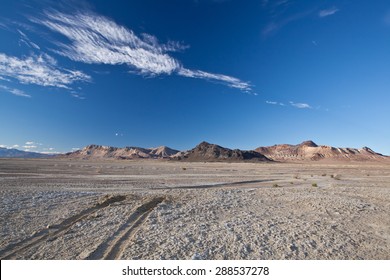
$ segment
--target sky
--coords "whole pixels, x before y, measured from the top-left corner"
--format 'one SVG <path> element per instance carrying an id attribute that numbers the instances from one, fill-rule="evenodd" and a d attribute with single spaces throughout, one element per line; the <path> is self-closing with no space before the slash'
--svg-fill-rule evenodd
<path id="1" fill-rule="evenodd" d="M 122 147 L 126 146 L 155 147 L 163 145 L 180 150 L 190 149 L 203 140 L 230 148 L 249 149 L 283 143 L 296 144 L 309 139 L 321 145 L 359 148 L 366 146 L 390 156 L 390 2 L 385 0 L 369 1 L 250 0 L 246 1 L 225 0 L 105 1 L 26 1 L 2 0 L 0 14 L 0 147 L 48 153 L 68 152 L 92 144 Z"/>

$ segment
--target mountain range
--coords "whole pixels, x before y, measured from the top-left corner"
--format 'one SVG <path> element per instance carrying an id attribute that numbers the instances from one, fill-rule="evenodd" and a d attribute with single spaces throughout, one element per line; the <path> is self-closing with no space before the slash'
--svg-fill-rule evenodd
<path id="1" fill-rule="evenodd" d="M 89 145 L 80 150 L 54 156 L 57 158 L 92 159 L 118 159 L 122 160 L 141 159 L 159 159 L 172 160 L 213 162 L 217 161 L 236 162 L 290 162 L 325 161 L 376 161 L 389 160 L 390 157 L 377 153 L 366 146 L 360 149 L 352 148 L 339 148 L 317 144 L 309 140 L 296 145 L 286 144 L 263 147 L 259 147 L 253 150 L 230 149 L 215 144 L 211 144 L 207 142 L 202 142 L 192 149 L 185 151 L 180 151 L 164 146 L 153 148 L 129 147 L 120 148 L 108 146 L 96 145 Z M 48 157 L 52 157 L 52 155 L 21 151 L 14 149 L 8 149 L 0 148 L 0 157 L 43 158 Z"/>
<path id="2" fill-rule="evenodd" d="M 95 159 L 103 158 L 124 159 L 162 159 L 169 158 L 180 151 L 163 146 L 155 148 L 126 147 L 122 148 L 113 147 L 109 146 L 93 145 L 88 145 L 82 149 L 72 152 L 61 155 L 58 157 L 72 158 Z"/>
<path id="3" fill-rule="evenodd" d="M 253 150 L 247 150 L 231 149 L 206 142 L 202 142 L 192 149 L 185 151 L 179 151 L 163 146 L 156 148 L 147 148 L 131 147 L 119 148 L 107 146 L 94 145 L 90 145 L 80 150 L 62 155 L 59 157 L 88 159 L 95 158 L 130 159 L 163 159 L 189 161 L 216 161 L 239 162 L 245 161 L 256 162 L 274 162 L 319 161 L 327 160 L 348 161 L 378 161 L 390 159 L 388 157 L 375 152 L 369 148 L 365 147 L 360 149 L 352 148 L 337 148 L 323 145 L 319 146 L 312 141 L 305 141 L 296 145 L 284 144 L 265 147 L 259 147 Z"/>
<path id="4" fill-rule="evenodd" d="M 22 151 L 17 149 L 14 149 L 0 148 L 0 158 L 45 158 L 53 156 L 51 155 L 41 153 L 33 152 Z"/>
<path id="5" fill-rule="evenodd" d="M 389 158 L 381 154 L 375 152 L 368 147 L 364 147 L 360 149 L 352 148 L 339 148 L 323 145 L 319 146 L 312 141 L 305 141 L 300 144 L 296 145 L 285 144 L 266 147 L 260 147 L 254 150 L 260 153 L 275 161 L 308 161 L 331 160 L 358 161 L 380 160 Z"/>

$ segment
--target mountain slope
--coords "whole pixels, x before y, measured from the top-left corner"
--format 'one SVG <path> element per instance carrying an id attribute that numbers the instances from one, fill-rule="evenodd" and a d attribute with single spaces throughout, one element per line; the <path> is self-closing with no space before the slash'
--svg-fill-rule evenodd
<path id="1" fill-rule="evenodd" d="M 227 161 L 231 162 L 246 161 L 262 161 L 267 162 L 271 160 L 266 157 L 258 152 L 254 151 L 245 151 L 236 149 L 234 150 L 226 148 L 213 144 L 202 142 L 194 148 L 190 150 L 185 152 L 181 152 L 171 157 L 176 159 L 190 161 Z"/>
<path id="2" fill-rule="evenodd" d="M 51 155 L 33 152 L 28 152 L 15 149 L 0 148 L 0 158 L 47 158 L 53 156 Z"/>
<path id="3" fill-rule="evenodd" d="M 167 158 L 174 154 L 178 153 L 179 151 L 163 146 L 156 148 L 149 148 L 149 149 L 137 147 L 128 147 L 120 148 L 108 146 L 94 145 L 88 145 L 82 149 L 74 152 L 66 153 L 60 157 L 73 158 L 79 158 L 88 159 L 92 158 L 97 159 L 101 158 L 126 159 L 136 159 L 149 158 L 154 159 L 163 158 Z"/>
<path id="4" fill-rule="evenodd" d="M 339 148 L 328 146 L 319 146 L 312 141 L 306 141 L 296 145 L 284 144 L 265 147 L 260 147 L 254 150 L 270 158 L 277 161 L 301 161 L 314 160 L 314 161 L 327 159 L 329 160 L 352 161 L 359 161 L 382 160 L 389 158 L 385 156 L 375 152 L 369 148 L 365 147 L 360 149 L 350 148 Z"/>

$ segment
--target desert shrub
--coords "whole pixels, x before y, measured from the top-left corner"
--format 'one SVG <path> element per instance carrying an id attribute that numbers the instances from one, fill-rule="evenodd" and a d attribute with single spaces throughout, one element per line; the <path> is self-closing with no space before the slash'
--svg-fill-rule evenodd
<path id="1" fill-rule="evenodd" d="M 182 170 L 187 170 L 187 168 L 186 167 L 182 167 Z"/>
<path id="2" fill-rule="evenodd" d="M 331 177 L 332 178 L 336 180 L 340 180 L 341 179 L 341 175 L 339 174 L 332 174 Z"/>
<path id="3" fill-rule="evenodd" d="M 325 173 L 320 176 L 326 176 L 328 174 Z"/>
<path id="4" fill-rule="evenodd" d="M 275 183 L 274 185 L 273 183 L 273 187 L 279 187 L 279 185 Z"/>
<path id="5" fill-rule="evenodd" d="M 318 187 L 317 183 L 312 183 L 312 187 Z"/>

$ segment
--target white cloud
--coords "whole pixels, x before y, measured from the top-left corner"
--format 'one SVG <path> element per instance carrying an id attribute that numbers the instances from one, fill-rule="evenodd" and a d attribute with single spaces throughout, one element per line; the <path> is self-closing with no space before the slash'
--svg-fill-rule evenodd
<path id="1" fill-rule="evenodd" d="M 46 18 L 39 22 L 54 31 L 60 33 L 69 39 L 73 43 L 69 44 L 58 43 L 60 49 L 58 53 L 76 61 L 80 61 L 86 63 L 110 64 L 114 65 L 119 64 L 126 64 L 146 74 L 170 74 L 180 67 L 179 63 L 174 59 L 165 53 L 164 46 L 160 46 L 156 38 L 151 35 L 143 34 L 144 40 L 135 35 L 133 31 L 129 30 L 102 16 L 92 14 L 80 13 L 73 15 L 56 12 L 45 12 Z"/>
<path id="2" fill-rule="evenodd" d="M 32 141 L 28 141 L 24 143 L 27 145 L 31 145 L 36 144 Z"/>
<path id="3" fill-rule="evenodd" d="M 56 11 L 44 12 L 44 17 L 40 19 L 31 19 L 31 21 L 45 26 L 54 32 L 60 33 L 70 41 L 68 44 L 57 42 L 58 49 L 55 52 L 72 60 L 92 64 L 127 65 L 140 74 L 150 75 L 175 74 L 187 77 L 196 78 L 220 82 L 230 87 L 236 88 L 246 92 L 251 90 L 250 84 L 237 78 L 219 74 L 215 74 L 197 70 L 190 70 L 183 67 L 180 62 L 167 53 L 177 51 L 183 51 L 189 47 L 173 40 L 165 44 L 160 43 L 155 36 L 148 34 L 142 34 L 138 36 L 131 30 L 123 26 L 117 24 L 108 18 L 89 12 L 70 14 L 66 14 Z"/>
<path id="4" fill-rule="evenodd" d="M 295 103 L 291 101 L 289 102 L 291 106 L 301 109 L 310 109 L 312 108 L 309 104 L 305 103 Z"/>
<path id="5" fill-rule="evenodd" d="M 280 102 L 272 101 L 265 101 L 265 103 L 272 105 L 286 106 L 285 105 L 285 104 Z"/>
<path id="6" fill-rule="evenodd" d="M 4 76 L 15 79 L 24 84 L 34 84 L 42 86 L 49 86 L 69 89 L 71 84 L 77 81 L 90 81 L 90 76 L 87 75 L 80 71 L 64 69 L 57 66 L 56 60 L 52 57 L 46 54 L 43 54 L 39 56 L 34 55 L 19 59 L 19 58 L 0 53 L 0 77 Z"/>
<path id="7" fill-rule="evenodd" d="M 11 80 L 3 77 L 1 76 L 0 75 L 0 80 L 7 81 L 7 82 L 11 82 Z"/>
<path id="8" fill-rule="evenodd" d="M 18 96 L 31 98 L 31 95 L 27 94 L 23 91 L 18 89 L 7 87 L 9 86 L 0 85 L 0 89 L 4 91 L 6 91 L 14 95 Z"/>
<path id="9" fill-rule="evenodd" d="M 182 76 L 194 78 L 198 78 L 210 80 L 220 82 L 230 87 L 239 89 L 243 91 L 250 92 L 251 90 L 251 86 L 248 82 L 244 82 L 236 78 L 229 76 L 221 74 L 215 74 L 202 71 L 198 70 L 193 70 L 183 68 L 179 69 L 178 74 Z"/>
<path id="10" fill-rule="evenodd" d="M 19 146 L 20 145 L 16 144 L 11 147 L 12 148 L 19 148 Z"/>
<path id="11" fill-rule="evenodd" d="M 24 145 L 23 148 L 28 149 L 33 149 L 38 147 L 35 145 Z"/>
<path id="12" fill-rule="evenodd" d="M 29 47 L 34 48 L 38 50 L 40 50 L 40 47 L 29 39 L 27 35 L 18 29 L 19 30 L 17 30 L 20 35 L 21 35 L 21 40 L 20 38 L 19 42 L 24 44 L 28 46 Z"/>
<path id="13" fill-rule="evenodd" d="M 319 13 L 319 17 L 321 17 L 321 18 L 333 15 L 339 11 L 339 9 L 335 7 L 332 7 L 332 8 L 321 10 Z"/>
<path id="14" fill-rule="evenodd" d="M 0 144 L 0 148 L 7 148 L 7 146 L 5 145 Z"/>
<path id="15" fill-rule="evenodd" d="M 263 37 L 267 37 L 271 34 L 275 33 L 282 28 L 287 25 L 291 23 L 306 17 L 310 15 L 313 11 L 314 10 L 307 10 L 302 12 L 290 15 L 290 16 L 285 17 L 278 20 L 274 20 L 270 22 L 263 28 L 262 33 Z"/>
<path id="16" fill-rule="evenodd" d="M 312 108 L 309 104 L 305 103 L 295 103 L 291 101 L 289 102 L 290 106 L 292 106 L 296 108 L 303 109 L 312 109 Z M 285 106 L 287 105 L 281 102 L 273 101 L 265 101 L 265 103 L 272 105 Z"/>
<path id="17" fill-rule="evenodd" d="M 85 97 L 80 95 L 81 94 L 76 93 L 72 92 L 74 93 L 71 93 L 71 96 L 78 99 L 83 100 L 87 99 Z"/>

